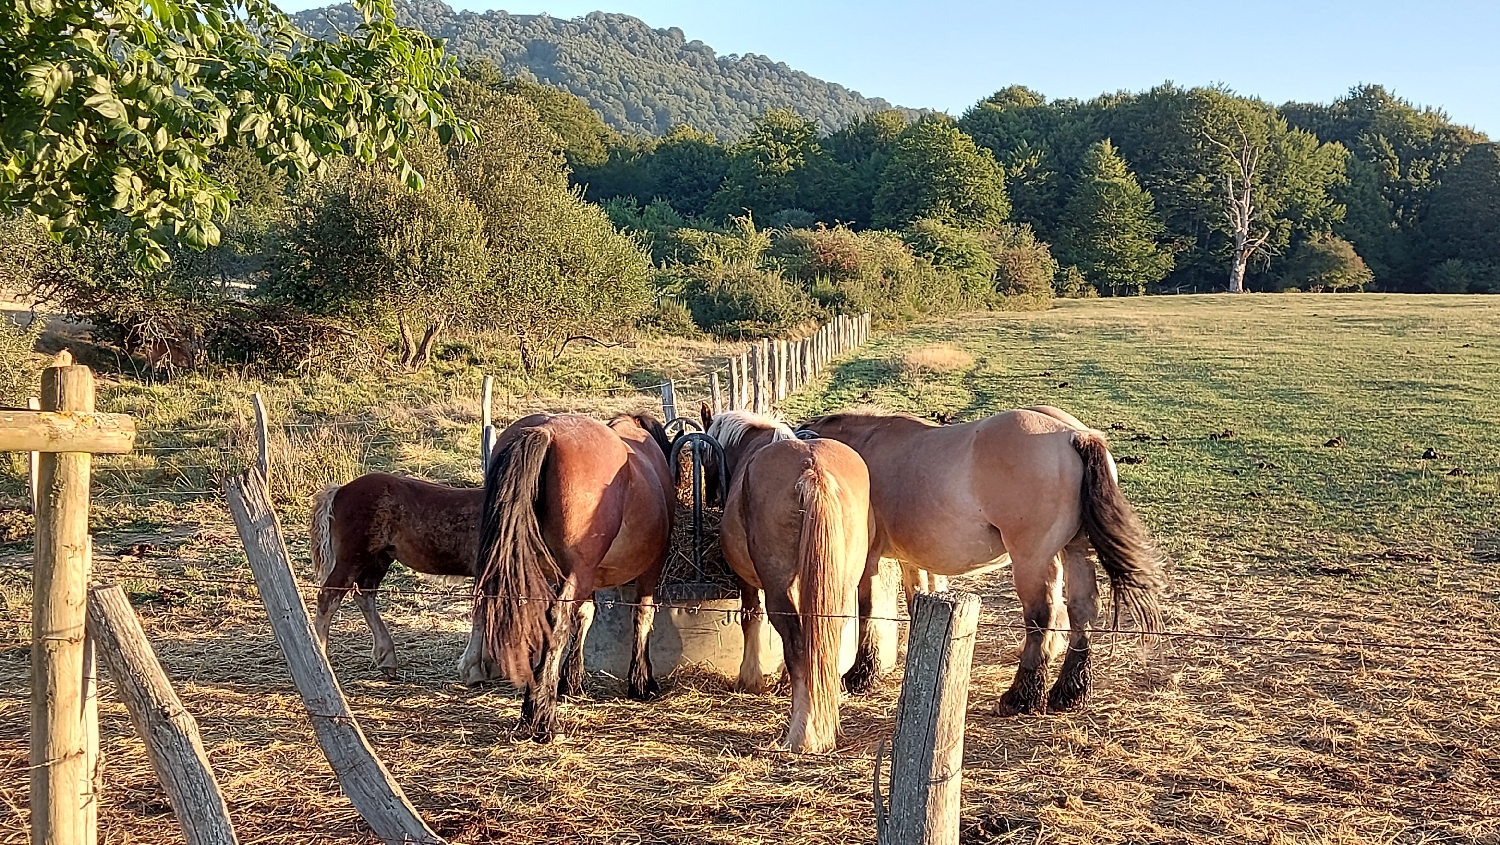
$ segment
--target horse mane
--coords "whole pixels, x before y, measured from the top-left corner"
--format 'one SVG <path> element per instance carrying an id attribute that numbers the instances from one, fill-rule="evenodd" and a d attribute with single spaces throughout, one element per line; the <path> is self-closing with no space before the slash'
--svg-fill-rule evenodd
<path id="1" fill-rule="evenodd" d="M 800 424 L 797 428 L 810 429 L 817 426 L 841 422 L 853 419 L 892 419 L 905 420 L 919 423 L 927 427 L 931 427 L 935 424 L 929 420 L 906 413 L 900 413 L 850 410 L 837 412 L 809 419 Z"/>
<path id="2" fill-rule="evenodd" d="M 720 443 L 723 448 L 730 449 L 751 431 L 761 429 L 772 429 L 772 442 L 796 439 L 796 435 L 787 421 L 778 414 L 761 414 L 745 410 L 729 410 L 713 416 L 707 433 Z"/>
<path id="3" fill-rule="evenodd" d="M 638 414 L 620 414 L 611 419 L 608 424 L 612 428 L 615 423 L 626 420 L 630 420 L 649 434 L 661 449 L 664 456 L 670 455 L 672 444 L 662 423 L 648 413 Z"/>

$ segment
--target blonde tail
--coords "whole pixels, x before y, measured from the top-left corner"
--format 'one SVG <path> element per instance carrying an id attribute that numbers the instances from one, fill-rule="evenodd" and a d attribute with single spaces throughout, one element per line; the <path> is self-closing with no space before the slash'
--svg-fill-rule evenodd
<path id="1" fill-rule="evenodd" d="M 822 752 L 834 747 L 839 731 L 841 681 L 839 667 L 844 620 L 850 606 L 849 584 L 843 573 L 846 548 L 837 482 L 815 466 L 805 471 L 797 485 L 803 516 L 800 538 L 797 570 L 801 588 L 800 611 L 803 617 L 808 662 L 809 708 L 804 746 L 803 751 Z"/>
<path id="2" fill-rule="evenodd" d="M 309 529 L 311 559 L 316 580 L 319 585 L 325 583 L 332 572 L 336 563 L 336 559 L 332 545 L 333 504 L 335 496 L 343 485 L 331 484 L 326 486 L 316 494 L 313 499 Z"/>

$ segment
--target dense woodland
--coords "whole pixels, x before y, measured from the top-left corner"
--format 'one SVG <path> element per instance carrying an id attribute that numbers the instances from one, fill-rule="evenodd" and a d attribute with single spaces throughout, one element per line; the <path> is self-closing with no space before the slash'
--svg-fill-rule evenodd
<path id="1" fill-rule="evenodd" d="M 456 11 L 440 0 L 411 0 L 397 4 L 400 22 L 445 40 L 447 48 L 462 57 L 488 59 L 508 77 L 546 84 L 581 97 L 613 129 L 630 134 L 660 135 L 681 124 L 726 139 L 737 139 L 749 131 L 757 117 L 772 109 L 790 109 L 829 133 L 871 111 L 891 108 L 885 100 L 866 98 L 838 84 L 820 80 L 761 55 L 720 55 L 699 40 L 688 41 L 680 28 L 654 29 L 633 16 L 600 12 L 570 20 L 541 15 L 512 15 L 500 10 L 482 13 Z M 309 32 L 349 31 L 358 19 L 354 7 L 346 3 L 299 14 L 294 18 Z"/>
<path id="2" fill-rule="evenodd" d="M 715 60 L 691 73 L 656 51 L 665 38 L 679 51 L 698 49 L 624 16 L 594 15 L 576 21 L 455 13 L 435 2 L 400 6 L 413 22 L 442 17 L 451 50 L 496 53 L 502 32 L 530 33 L 523 54 L 561 69 L 581 41 L 610 47 L 590 60 L 595 77 L 569 76 L 566 85 L 612 84 L 581 99 L 515 64 L 463 57 L 460 75 L 443 83 L 442 100 L 473 133 L 436 132 L 414 123 L 395 166 L 332 158 L 303 173 L 243 142 L 213 150 L 202 179 L 235 197 L 211 237 L 168 248 L 167 261 L 144 261 L 129 220 L 92 226 L 58 244 L 26 216 L 0 222 L 0 285 L 80 316 L 110 354 L 195 365 L 213 361 L 291 368 L 308 366 L 320 348 L 362 346 L 416 368 L 443 354 L 454 329 L 498 330 L 513 341 L 527 370 L 546 366 L 573 340 L 644 331 L 746 337 L 789 333 L 833 312 L 869 311 L 887 322 L 963 309 L 1044 307 L 1052 297 L 1230 290 L 1500 292 L 1500 147 L 1435 110 L 1415 107 L 1377 86 L 1359 87 L 1332 104 L 1269 104 L 1222 89 L 1163 86 L 1143 92 L 1055 102 L 1023 87 L 1005 88 L 957 117 L 892 110 L 759 59 Z M 620 133 L 593 107 L 621 90 L 646 91 L 648 78 L 689 103 L 612 122 L 648 132 Z M 723 81 L 755 70 L 777 97 Z M 694 93 L 701 84 L 719 86 L 707 101 Z M 801 80 L 789 103 L 786 79 Z"/>

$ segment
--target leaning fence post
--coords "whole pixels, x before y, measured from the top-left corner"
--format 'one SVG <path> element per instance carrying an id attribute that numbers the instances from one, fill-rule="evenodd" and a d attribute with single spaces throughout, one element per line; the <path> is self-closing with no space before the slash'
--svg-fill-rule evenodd
<path id="1" fill-rule="evenodd" d="M 114 681 L 117 694 L 125 703 L 136 733 L 145 746 L 150 763 L 169 800 L 188 845 L 234 845 L 236 840 L 226 803 L 215 780 L 194 718 L 186 711 L 167 678 L 124 592 L 117 586 L 92 588 L 88 600 L 88 624 L 100 647 L 98 652 Z"/>
<path id="2" fill-rule="evenodd" d="M 913 603 L 902 692 L 898 701 L 892 751 L 888 812 L 881 806 L 876 776 L 877 830 L 879 845 L 954 845 L 958 844 L 963 751 L 963 736 L 968 687 L 980 602 L 977 595 L 962 591 L 916 594 Z"/>
<path id="3" fill-rule="evenodd" d="M 262 396 L 259 392 L 252 394 L 252 402 L 256 418 L 258 449 L 257 465 L 263 478 L 265 478 L 269 488 L 269 433 L 267 416 Z"/>
<path id="4" fill-rule="evenodd" d="M 710 374 L 710 396 L 711 408 L 716 414 L 724 410 L 720 381 L 718 372 L 715 371 Z"/>
<path id="5" fill-rule="evenodd" d="M 304 606 L 264 478 L 252 470 L 224 481 L 229 507 L 277 641 L 309 715 L 318 742 L 348 799 L 379 840 L 410 845 L 444 845 L 444 841 L 428 828 L 374 752 L 351 713 L 325 654 L 318 644 Z"/>

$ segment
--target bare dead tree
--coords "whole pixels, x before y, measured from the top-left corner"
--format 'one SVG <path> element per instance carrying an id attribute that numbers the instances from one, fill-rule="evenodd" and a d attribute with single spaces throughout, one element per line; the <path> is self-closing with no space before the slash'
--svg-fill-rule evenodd
<path id="1" fill-rule="evenodd" d="M 1234 243 L 1228 285 L 1230 293 L 1244 293 L 1244 276 L 1251 258 L 1266 245 L 1272 234 L 1265 209 L 1257 205 L 1254 195 L 1254 187 L 1265 146 L 1257 144 L 1250 139 L 1239 119 L 1235 117 L 1234 124 L 1239 137 L 1237 146 L 1224 142 L 1205 132 L 1204 137 L 1227 156 L 1230 166 L 1224 175 L 1226 207 L 1224 213 Z"/>

